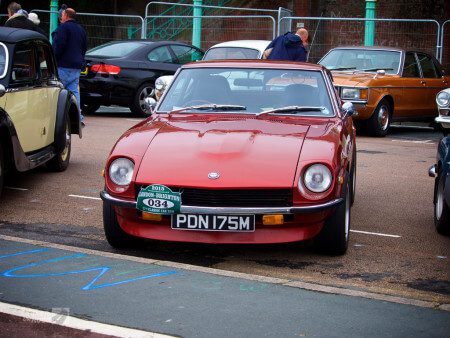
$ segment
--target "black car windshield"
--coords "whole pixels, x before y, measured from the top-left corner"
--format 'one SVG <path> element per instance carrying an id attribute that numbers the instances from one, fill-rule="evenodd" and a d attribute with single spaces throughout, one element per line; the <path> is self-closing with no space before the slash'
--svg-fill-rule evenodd
<path id="1" fill-rule="evenodd" d="M 334 116 L 331 101 L 322 72 L 318 71 L 275 69 L 219 68 L 193 68 L 181 70 L 157 108 L 157 113 L 169 113 L 175 111 L 182 113 L 194 113 L 199 114 L 215 112 L 229 114 L 258 114 L 271 111 L 271 114 L 329 117 Z M 290 107 L 301 107 L 296 111 L 276 110 L 279 108 Z"/>
<path id="2" fill-rule="evenodd" d="M 242 47 L 215 47 L 208 50 L 204 56 L 202 60 L 208 60 L 229 59 L 258 59 L 259 55 L 259 51 L 255 49 Z"/>
<path id="3" fill-rule="evenodd" d="M 123 57 L 131 53 L 137 49 L 143 46 L 143 44 L 139 42 L 114 42 L 98 46 L 86 52 L 86 56 L 105 57 L 115 58 L 116 57 Z"/>
<path id="4" fill-rule="evenodd" d="M 333 49 L 318 62 L 330 70 L 341 71 L 351 71 L 353 72 L 358 71 L 375 72 L 378 70 L 385 70 L 386 73 L 391 74 L 398 74 L 400 65 L 401 55 L 399 51 L 380 50 L 370 49 L 352 49 Z"/>

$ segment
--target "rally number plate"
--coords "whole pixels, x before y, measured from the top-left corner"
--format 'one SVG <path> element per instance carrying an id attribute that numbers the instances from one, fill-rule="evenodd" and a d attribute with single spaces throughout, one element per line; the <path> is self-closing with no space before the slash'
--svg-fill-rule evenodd
<path id="1" fill-rule="evenodd" d="M 171 220 L 171 225 L 172 229 L 179 230 L 215 231 L 240 232 L 255 232 L 255 215 L 223 215 L 201 214 L 173 214 Z"/>

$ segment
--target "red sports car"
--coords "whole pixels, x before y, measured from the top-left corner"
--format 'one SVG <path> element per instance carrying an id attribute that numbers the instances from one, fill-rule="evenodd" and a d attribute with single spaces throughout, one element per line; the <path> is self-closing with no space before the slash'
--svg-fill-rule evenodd
<path id="1" fill-rule="evenodd" d="M 107 240 L 114 247 L 124 247 L 132 245 L 138 237 L 159 240 L 210 243 L 281 243 L 313 239 L 318 250 L 328 254 L 344 254 L 348 246 L 351 206 L 355 195 L 356 161 L 355 131 L 351 116 L 355 112 L 351 103 L 342 104 L 334 89 L 330 73 L 320 65 L 289 62 L 227 60 L 191 63 L 179 69 L 149 118 L 133 127 L 121 136 L 111 152 L 105 168 L 105 189 L 101 194 L 103 201 L 104 227 Z"/>

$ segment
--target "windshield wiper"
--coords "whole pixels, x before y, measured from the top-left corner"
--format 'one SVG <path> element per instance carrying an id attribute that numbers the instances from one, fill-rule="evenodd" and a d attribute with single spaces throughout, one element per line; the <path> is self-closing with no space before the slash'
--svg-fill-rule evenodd
<path id="1" fill-rule="evenodd" d="M 308 111 L 322 111 L 326 109 L 325 107 L 302 106 L 301 106 L 288 106 L 284 107 L 278 108 L 271 110 L 265 111 L 257 114 L 256 116 L 259 117 L 264 116 L 269 114 L 284 113 L 294 113 Z"/>
<path id="2" fill-rule="evenodd" d="M 369 69 L 363 69 L 360 71 L 370 71 L 385 70 L 395 70 L 392 68 L 371 68 Z"/>
<path id="3" fill-rule="evenodd" d="M 170 111 L 169 114 L 170 115 L 174 113 L 178 113 L 190 110 L 198 110 L 203 111 L 201 110 L 218 111 L 229 111 L 246 110 L 246 107 L 241 105 L 231 105 L 211 104 L 207 104 L 203 105 L 191 106 Z"/>
<path id="4" fill-rule="evenodd" d="M 330 71 L 334 71 L 338 70 L 336 71 L 347 70 L 353 70 L 357 68 L 355 67 L 340 67 L 342 68 L 337 68 L 329 69 Z"/>

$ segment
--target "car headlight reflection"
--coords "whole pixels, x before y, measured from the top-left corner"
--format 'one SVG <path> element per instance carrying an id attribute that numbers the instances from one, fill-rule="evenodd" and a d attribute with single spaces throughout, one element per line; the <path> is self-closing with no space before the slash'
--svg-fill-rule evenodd
<path id="1" fill-rule="evenodd" d="M 349 88 L 343 87 L 341 91 L 341 98 L 344 100 L 367 100 L 367 89 L 365 88 Z"/>
<path id="2" fill-rule="evenodd" d="M 305 185 L 307 189 L 315 193 L 321 193 L 326 191 L 331 186 L 332 180 L 332 175 L 329 169 L 325 165 L 321 164 L 312 165 L 305 171 L 303 179 Z"/>
<path id="3" fill-rule="evenodd" d="M 436 101 L 438 106 L 441 108 L 445 108 L 449 106 L 450 104 L 450 94 L 448 91 L 444 90 L 444 91 L 439 92 L 436 97 Z"/>
<path id="4" fill-rule="evenodd" d="M 134 167 L 134 163 L 130 160 L 126 158 L 116 158 L 111 164 L 109 168 L 109 176 L 112 181 L 113 182 L 118 185 L 124 186 L 130 184 L 133 174 Z"/>

